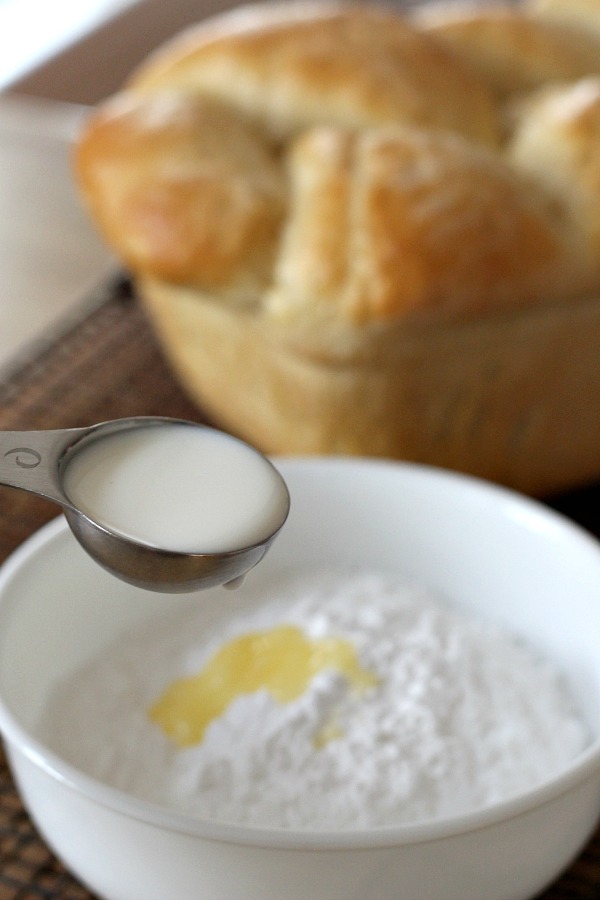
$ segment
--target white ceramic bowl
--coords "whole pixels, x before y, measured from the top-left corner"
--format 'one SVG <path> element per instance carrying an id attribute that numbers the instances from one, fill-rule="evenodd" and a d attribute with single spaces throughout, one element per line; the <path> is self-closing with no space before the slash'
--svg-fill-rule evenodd
<path id="1" fill-rule="evenodd" d="M 561 776 L 521 797 L 474 814 L 430 824 L 347 833 L 288 832 L 221 825 L 166 812 L 88 778 L 53 754 L 36 736 L 36 726 L 50 687 L 121 631 L 170 604 L 214 603 L 223 615 L 244 602 L 244 589 L 225 596 L 218 588 L 194 599 L 147 594 L 112 579 L 83 554 L 60 519 L 43 529 L 13 555 L 0 575 L 0 722 L 10 763 L 25 803 L 44 836 L 64 862 L 101 897 L 117 900 L 300 900 L 400 900 L 522 900 L 540 892 L 571 862 L 594 829 L 600 810 L 600 546 L 582 531 L 536 503 L 478 481 L 418 466 L 330 459 L 280 461 L 293 500 L 289 521 L 265 560 L 249 577 L 254 585 L 280 567 L 334 563 L 395 568 L 447 593 L 466 606 L 504 623 L 536 645 L 562 668 L 595 736 L 592 744 Z"/>

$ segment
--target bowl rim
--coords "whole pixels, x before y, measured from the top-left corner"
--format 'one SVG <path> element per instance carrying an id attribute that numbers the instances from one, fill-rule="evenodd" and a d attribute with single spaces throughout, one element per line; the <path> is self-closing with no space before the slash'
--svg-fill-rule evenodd
<path id="1" fill-rule="evenodd" d="M 212 841 L 267 848 L 344 850 L 351 849 L 369 849 L 432 842 L 496 826 L 546 805 L 590 779 L 600 776 L 600 734 L 562 772 L 527 792 L 472 812 L 413 824 L 342 830 L 285 829 L 262 826 L 233 824 L 176 811 L 133 796 L 88 774 L 61 758 L 20 723 L 0 694 L 0 734 L 6 747 L 9 765 L 14 770 L 12 754 L 21 755 L 44 773 L 73 791 L 110 810 L 149 825 Z M 571 538 L 588 545 L 600 557 L 600 541 L 578 524 L 533 498 L 476 477 L 421 464 L 327 457 L 326 465 L 369 465 L 421 470 L 426 474 L 470 484 L 476 488 L 496 492 L 560 529 L 571 533 Z M 50 543 L 63 540 L 69 529 L 63 516 L 59 515 L 32 534 L 11 553 L 0 567 L 0 603 L 4 602 L 6 593 L 18 573 Z M 316 459 L 296 457 L 291 462 L 313 465 Z M 289 464 L 290 458 L 275 458 L 275 462 Z"/>

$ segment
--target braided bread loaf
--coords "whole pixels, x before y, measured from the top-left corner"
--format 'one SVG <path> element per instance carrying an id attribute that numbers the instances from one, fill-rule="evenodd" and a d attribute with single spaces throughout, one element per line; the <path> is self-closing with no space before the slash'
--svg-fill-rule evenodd
<path id="1" fill-rule="evenodd" d="M 600 32 L 523 9 L 437 3 L 403 16 L 383 7 L 324 3 L 287 3 L 241 8 L 196 26 L 157 50 L 132 76 L 126 86 L 91 115 L 76 147 L 76 170 L 82 193 L 99 227 L 134 276 L 155 329 L 184 386 L 215 419 L 270 452 L 359 454 L 410 458 L 472 472 L 536 493 L 576 483 L 600 474 L 600 429 L 580 392 L 599 373 L 600 313 L 594 295 L 600 293 Z"/>

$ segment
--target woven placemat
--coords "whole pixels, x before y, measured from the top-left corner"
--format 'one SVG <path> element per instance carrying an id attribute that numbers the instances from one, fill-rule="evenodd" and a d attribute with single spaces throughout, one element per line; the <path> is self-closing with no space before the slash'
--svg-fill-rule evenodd
<path id="1" fill-rule="evenodd" d="M 0 430 L 26 430 L 83 426 L 99 421 L 131 415 L 164 415 L 207 421 L 182 393 L 166 366 L 143 313 L 124 279 L 103 287 L 85 306 L 85 313 L 60 332 L 60 336 L 34 352 L 13 371 L 6 373 L 0 384 Z M 70 875 L 44 844 L 23 808 L 0 749 L 0 900 L 93 900 L 93 896 Z M 0 563 L 22 541 L 57 513 L 55 506 L 25 492 L 0 488 Z M 600 900 L 600 829 L 578 860 L 554 886 L 543 894 L 544 900 Z M 555 498 L 552 504 L 600 535 L 600 487 Z"/>

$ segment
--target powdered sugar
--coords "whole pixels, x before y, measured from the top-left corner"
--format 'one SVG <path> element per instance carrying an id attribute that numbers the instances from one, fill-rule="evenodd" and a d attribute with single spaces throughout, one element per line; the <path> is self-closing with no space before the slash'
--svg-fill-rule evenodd
<path id="1" fill-rule="evenodd" d="M 224 625 L 211 626 L 203 609 L 172 620 L 166 630 L 164 619 L 125 637 L 54 691 L 44 727 L 50 745 L 79 768 L 115 786 L 152 801 L 207 818 L 285 828 L 351 829 L 419 822 L 481 808 L 523 792 L 557 774 L 587 743 L 588 734 L 554 668 L 500 629 L 478 621 L 390 574 L 322 572 L 310 576 L 292 575 L 269 588 L 259 607 Z M 335 670 L 320 671 L 297 701 L 279 703 L 265 690 L 238 697 L 208 728 L 201 744 L 181 750 L 148 719 L 148 708 L 174 679 L 197 672 L 224 642 L 249 631 L 266 630 L 282 623 L 297 624 L 310 638 L 343 637 L 355 646 L 361 666 L 376 675 L 377 685 L 359 693 Z"/>

